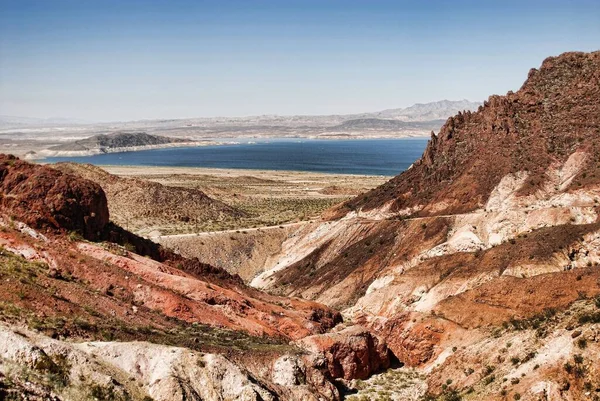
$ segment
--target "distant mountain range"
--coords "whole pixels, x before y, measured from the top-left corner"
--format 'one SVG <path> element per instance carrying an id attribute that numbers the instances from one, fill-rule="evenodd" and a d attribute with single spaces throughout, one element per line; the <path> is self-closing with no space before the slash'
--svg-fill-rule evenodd
<path id="1" fill-rule="evenodd" d="M 418 104 L 405 108 L 390 109 L 377 112 L 341 115 L 305 115 L 285 116 L 269 115 L 238 117 L 223 117 L 145 120 L 124 122 L 85 124 L 65 119 L 34 119 L 5 116 L 0 116 L 0 152 L 12 153 L 33 159 L 41 157 L 62 156 L 80 156 L 174 146 L 184 141 L 193 146 L 207 145 L 209 141 L 228 139 L 235 140 L 242 138 L 295 138 L 350 139 L 428 137 L 432 131 L 437 133 L 447 118 L 461 111 L 476 111 L 481 104 L 464 100 L 455 101 L 443 100 L 437 102 Z"/>
<path id="2" fill-rule="evenodd" d="M 337 125 L 349 120 L 364 119 L 368 118 L 375 119 L 384 119 L 404 121 L 422 121 L 443 120 L 459 111 L 470 110 L 474 112 L 482 103 L 465 100 L 452 101 L 448 99 L 429 103 L 418 103 L 406 108 L 389 109 L 377 112 L 337 115 L 295 115 L 289 116 L 267 115 L 240 117 L 215 117 L 180 119 L 163 119 L 106 123 L 92 123 L 81 120 L 65 118 L 35 118 L 0 115 L 0 128 L 52 127 L 59 126 L 80 125 L 84 124 L 105 126 L 110 125 L 133 125 L 137 126 L 154 124 L 169 125 L 178 125 L 185 123 L 202 125 L 223 124 L 246 124 L 267 123 L 271 125 L 279 123 L 285 126 L 294 126 L 304 124 L 312 126 L 317 125 Z"/>
<path id="3" fill-rule="evenodd" d="M 85 120 L 64 118 L 43 118 L 25 117 L 4 115 L 0 115 L 0 127 L 19 127 L 17 126 L 26 127 L 51 126 L 71 125 L 80 124 L 89 124 L 90 122 Z"/>
<path id="4" fill-rule="evenodd" d="M 479 102 L 473 102 L 466 100 L 451 101 L 449 100 L 441 100 L 441 101 L 426 103 L 418 103 L 406 108 L 389 109 L 376 113 L 368 113 L 374 117 L 407 121 L 427 121 L 432 120 L 445 119 L 459 111 L 469 110 L 474 111 L 482 104 Z"/>

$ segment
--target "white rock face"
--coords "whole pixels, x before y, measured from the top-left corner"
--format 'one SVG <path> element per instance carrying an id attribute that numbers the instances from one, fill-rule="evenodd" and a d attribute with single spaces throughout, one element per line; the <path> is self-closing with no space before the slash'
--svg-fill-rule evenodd
<path id="1" fill-rule="evenodd" d="M 274 383 L 283 386 L 294 386 L 305 382 L 304 370 L 303 363 L 296 357 L 285 355 L 274 361 L 272 377 Z"/>
<path id="2" fill-rule="evenodd" d="M 413 249 L 419 251 L 406 260 L 396 258 L 402 251 L 400 241 L 385 251 L 385 257 L 395 261 L 379 270 L 363 296 L 351 307 L 343 312 L 349 317 L 362 314 L 387 317 L 406 309 L 423 312 L 429 312 L 442 300 L 481 285 L 498 276 L 490 273 L 476 275 L 467 281 L 454 283 L 451 279 L 439 280 L 419 289 L 410 286 L 403 276 L 424 262 L 437 257 L 488 249 L 542 228 L 570 224 L 591 224 L 598 219 L 597 205 L 600 201 L 600 187 L 590 186 L 580 189 L 569 188 L 573 180 L 582 170 L 591 156 L 582 151 L 576 151 L 561 165 L 551 166 L 546 173 L 547 179 L 536 193 L 523 196 L 518 193 L 529 178 L 529 173 L 524 171 L 506 175 L 492 191 L 484 207 L 468 213 L 440 216 L 449 222 L 449 230 L 445 240 L 436 244 L 415 244 Z M 447 205 L 436 204 L 424 205 L 394 213 L 390 212 L 390 202 L 380 208 L 364 212 L 360 210 L 350 212 L 340 220 L 326 222 L 303 229 L 283 245 L 281 254 L 272 259 L 278 262 L 266 267 L 264 272 L 251 283 L 258 288 L 272 288 L 277 286 L 275 273 L 301 260 L 326 245 L 313 266 L 317 271 L 359 240 L 375 232 L 380 221 L 392 217 L 402 217 L 424 208 L 430 213 L 444 209 Z M 547 260 L 508 266 L 501 274 L 520 277 L 526 272 L 527 276 L 556 272 L 569 268 L 585 267 L 600 262 L 600 233 L 590 233 L 572 250 L 557 253 Z M 335 302 L 342 295 L 356 290 L 355 276 L 349 275 L 333 285 L 310 287 L 298 295 L 328 304 Z M 427 225 L 429 217 L 411 219 Z"/>
<path id="3" fill-rule="evenodd" d="M 184 348 L 172 347 L 142 342 L 131 342 L 127 343 L 113 342 L 93 342 L 77 345 L 80 349 L 87 353 L 93 353 L 104 362 L 131 374 L 135 379 L 141 383 L 151 397 L 156 400 L 215 400 L 226 399 L 243 401 L 266 400 L 274 399 L 267 391 L 252 383 L 241 369 L 220 355 L 199 353 Z"/>
<path id="4" fill-rule="evenodd" d="M 49 358 L 43 350 L 29 342 L 26 337 L 10 330 L 6 329 L 4 326 L 0 326 L 0 355 L 4 358 L 12 361 L 16 363 L 24 365 L 30 368 L 35 368 L 43 364 L 48 363 Z"/>
<path id="5" fill-rule="evenodd" d="M 61 399 L 68 400 L 89 399 L 91 387 L 98 386 L 116 394 L 126 395 L 134 400 L 141 400 L 147 395 L 158 401 L 196 400 L 201 401 L 273 401 L 277 399 L 312 401 L 337 400 L 339 396 L 333 385 L 314 372 L 309 379 L 303 360 L 296 356 L 286 354 L 277 359 L 267 371 L 266 380 L 271 382 L 269 391 L 259 380 L 252 378 L 249 372 L 219 354 L 207 354 L 184 348 L 141 342 L 89 342 L 77 343 L 55 340 L 41 334 L 0 324 L 0 362 L 0 373 L 9 375 L 10 366 L 25 367 L 35 372 L 44 372 L 58 360 L 67 367 L 68 387 L 56 390 Z M 318 390 L 310 384 L 318 385 Z"/>

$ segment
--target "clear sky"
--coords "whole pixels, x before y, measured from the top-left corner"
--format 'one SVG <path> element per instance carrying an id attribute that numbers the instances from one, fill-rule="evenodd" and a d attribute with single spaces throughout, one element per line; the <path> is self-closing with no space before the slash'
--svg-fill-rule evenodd
<path id="1" fill-rule="evenodd" d="M 484 100 L 489 95 L 518 89 L 531 67 L 538 67 L 545 57 L 573 50 L 600 50 L 600 1 L 510 0 L 445 1 L 309 0 L 238 1 L 144 0 L 0 0 L 0 115 L 73 118 L 96 121 L 268 114 L 323 114 L 373 111 L 444 99 Z"/>

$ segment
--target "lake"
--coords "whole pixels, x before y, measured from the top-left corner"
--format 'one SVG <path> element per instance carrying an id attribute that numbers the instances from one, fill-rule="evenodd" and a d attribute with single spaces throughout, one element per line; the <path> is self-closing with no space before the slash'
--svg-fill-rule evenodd
<path id="1" fill-rule="evenodd" d="M 157 149 L 152 150 L 104 154 L 84 157 L 56 157 L 44 159 L 48 162 L 68 161 L 101 165 L 126 165 L 149 166 L 230 168 L 271 170 L 289 170 L 345 174 L 377 175 L 392 176 L 405 170 L 422 155 L 427 143 L 427 138 L 407 138 L 399 139 L 332 140 L 286 139 L 259 140 L 255 142 L 199 147 Z"/>

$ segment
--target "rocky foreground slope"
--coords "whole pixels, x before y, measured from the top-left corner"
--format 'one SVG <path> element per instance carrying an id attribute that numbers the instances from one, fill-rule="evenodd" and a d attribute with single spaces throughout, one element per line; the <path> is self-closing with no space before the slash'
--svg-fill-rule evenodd
<path id="1" fill-rule="evenodd" d="M 386 184 L 329 211 L 323 224 L 298 231 L 285 242 L 276 264 L 253 280 L 251 285 L 282 295 L 312 299 L 343 311 L 344 317 L 375 332 L 401 362 L 427 373 L 428 392 L 433 396 L 479 400 L 528 399 L 592 400 L 600 398 L 600 264 L 600 52 L 588 53 L 568 53 L 546 59 L 539 69 L 532 69 L 522 88 L 505 96 L 491 96 L 477 112 L 465 112 L 449 118 L 437 135 L 433 135 L 423 156 L 412 167 Z"/>
<path id="2" fill-rule="evenodd" d="M 364 330 L 339 335 L 332 345 L 344 353 L 344 367 L 296 341 L 308 336 L 313 339 L 342 322 L 338 312 L 311 301 L 269 295 L 248 287 L 236 276 L 193 259 L 185 259 L 110 223 L 105 194 L 97 184 L 44 166 L 32 165 L 11 156 L 0 155 L 0 360 L 0 398 L 55 399 L 256 400 L 338 400 L 341 394 L 332 381 L 337 377 L 366 377 L 374 370 L 391 363 L 387 348 Z M 356 363 L 366 356 L 373 366 L 356 370 Z M 352 347 L 343 344 L 352 341 Z"/>

